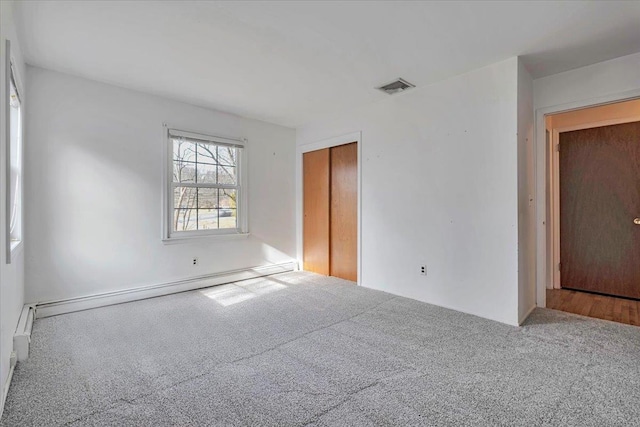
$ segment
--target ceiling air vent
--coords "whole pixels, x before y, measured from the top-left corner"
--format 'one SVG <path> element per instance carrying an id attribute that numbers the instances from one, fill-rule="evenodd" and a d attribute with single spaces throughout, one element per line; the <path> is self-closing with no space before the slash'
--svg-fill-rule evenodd
<path id="1" fill-rule="evenodd" d="M 392 82 L 377 88 L 378 89 L 388 94 L 392 94 L 399 93 L 416 86 L 401 78 L 399 78 Z"/>

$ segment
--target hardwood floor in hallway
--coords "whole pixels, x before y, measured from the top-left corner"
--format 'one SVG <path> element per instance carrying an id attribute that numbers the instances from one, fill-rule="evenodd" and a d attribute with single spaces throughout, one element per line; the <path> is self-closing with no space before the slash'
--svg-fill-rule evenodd
<path id="1" fill-rule="evenodd" d="M 547 289 L 547 308 L 559 310 L 576 314 L 633 325 L 640 326 L 640 301 L 565 289 Z"/>

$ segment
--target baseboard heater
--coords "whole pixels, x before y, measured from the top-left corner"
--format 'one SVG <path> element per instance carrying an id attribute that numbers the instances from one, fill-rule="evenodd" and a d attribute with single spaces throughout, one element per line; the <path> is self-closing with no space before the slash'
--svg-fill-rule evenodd
<path id="1" fill-rule="evenodd" d="M 5 382 L 2 387 L 2 394 L 0 404 L 0 417 L 2 414 L 9 389 L 17 362 L 26 360 L 29 356 L 29 352 L 32 329 L 35 316 L 35 307 L 32 305 L 25 305 L 22 310 L 19 318 L 18 323 L 13 339 L 13 350 L 10 355 L 9 364 L 9 372 Z"/>
<path id="2" fill-rule="evenodd" d="M 218 273 L 191 278 L 184 280 L 118 291 L 97 294 L 86 296 L 35 304 L 35 318 L 40 318 L 78 311 L 166 295 L 224 284 L 286 272 L 297 270 L 297 262 L 291 262 L 262 266 Z"/>
<path id="3" fill-rule="evenodd" d="M 33 323 L 35 316 L 35 305 L 25 305 L 21 313 L 13 340 L 13 348 L 17 361 L 22 361 L 27 359 L 29 355 L 29 348 Z"/>

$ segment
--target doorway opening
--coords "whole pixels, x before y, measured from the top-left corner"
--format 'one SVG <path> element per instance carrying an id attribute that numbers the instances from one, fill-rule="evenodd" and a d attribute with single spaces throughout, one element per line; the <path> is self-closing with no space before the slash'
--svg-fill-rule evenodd
<path id="1" fill-rule="evenodd" d="M 636 99 L 545 115 L 546 176 L 547 260 L 547 307 L 589 316 L 640 326 L 640 99 Z"/>

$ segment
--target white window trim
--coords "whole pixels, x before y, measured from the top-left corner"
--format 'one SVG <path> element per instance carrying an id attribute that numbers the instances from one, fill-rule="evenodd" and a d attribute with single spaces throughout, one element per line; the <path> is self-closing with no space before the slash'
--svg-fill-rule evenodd
<path id="1" fill-rule="evenodd" d="M 15 257 L 18 254 L 22 251 L 23 245 L 23 240 L 19 240 L 17 241 L 11 241 L 11 254 L 12 262 Z"/>
<path id="2" fill-rule="evenodd" d="M 163 136 L 162 153 L 163 164 L 162 195 L 162 241 L 167 244 L 205 241 L 210 239 L 221 240 L 227 240 L 241 238 L 245 238 L 249 235 L 248 228 L 248 176 L 247 169 L 248 150 L 246 138 L 235 138 L 215 136 L 205 132 L 184 131 L 165 123 L 162 127 Z M 178 134 L 225 144 L 234 143 L 242 148 L 239 152 L 238 166 L 239 190 L 237 209 L 237 215 L 238 228 L 234 229 L 202 230 L 172 232 L 172 222 L 174 209 L 173 204 L 173 145 L 168 130 Z M 187 186 L 196 186 L 190 184 Z"/>
<path id="3" fill-rule="evenodd" d="M 24 235 L 24 190 L 23 180 L 21 179 L 19 196 L 20 216 L 18 220 L 21 228 L 20 235 L 20 240 L 12 240 L 11 235 L 11 212 L 13 207 L 11 204 L 11 189 L 12 184 L 11 175 L 11 109 L 9 105 L 10 88 L 12 80 L 20 102 L 20 145 L 21 143 L 20 170 L 21 178 L 24 171 L 24 96 L 23 86 L 11 50 L 11 41 L 7 39 L 5 42 L 6 49 L 5 50 L 6 57 L 5 68 L 5 91 L 7 98 L 5 103 L 6 113 L 5 139 L 6 145 L 6 178 L 7 182 L 6 201 L 6 222 L 5 226 L 6 230 L 6 264 L 11 264 L 15 256 L 20 253 L 23 247 Z"/>

